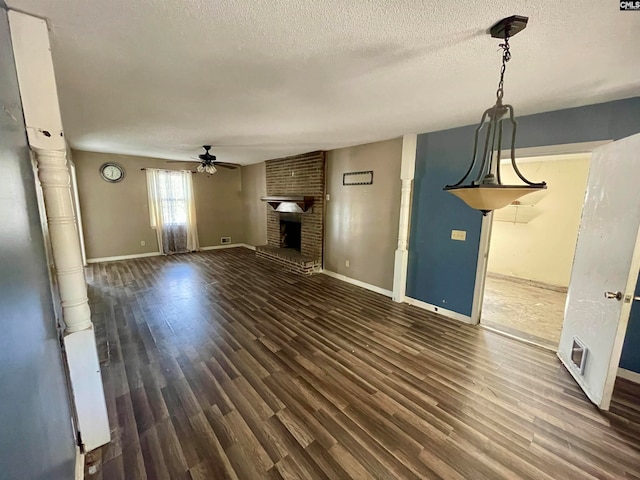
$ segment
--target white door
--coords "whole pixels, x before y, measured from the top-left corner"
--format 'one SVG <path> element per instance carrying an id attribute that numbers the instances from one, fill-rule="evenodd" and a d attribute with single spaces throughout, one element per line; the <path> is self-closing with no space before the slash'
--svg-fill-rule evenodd
<path id="1" fill-rule="evenodd" d="M 640 133 L 595 149 L 592 157 L 585 201 L 572 271 L 558 356 L 593 403 L 608 411 L 640 266 L 639 230 L 640 224 Z M 586 354 L 581 355 L 580 345 L 585 346 Z"/>

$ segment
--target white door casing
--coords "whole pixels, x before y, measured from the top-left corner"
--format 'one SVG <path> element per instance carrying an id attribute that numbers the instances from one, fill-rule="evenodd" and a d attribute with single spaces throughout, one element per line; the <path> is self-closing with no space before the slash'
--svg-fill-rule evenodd
<path id="1" fill-rule="evenodd" d="M 476 279 L 472 309 L 471 322 L 473 324 L 481 323 L 482 311 L 485 291 L 490 241 L 493 225 L 493 212 L 483 217 L 482 222 L 478 255 L 478 260 L 476 272 Z M 584 142 L 533 147 L 520 148 L 516 149 L 516 158 L 518 163 L 522 163 L 535 160 L 539 161 L 546 158 L 582 154 L 591 154 L 595 148 L 611 143 L 613 140 L 599 140 L 601 141 Z M 509 159 L 511 154 L 509 150 L 503 150 L 501 153 L 501 159 Z"/>

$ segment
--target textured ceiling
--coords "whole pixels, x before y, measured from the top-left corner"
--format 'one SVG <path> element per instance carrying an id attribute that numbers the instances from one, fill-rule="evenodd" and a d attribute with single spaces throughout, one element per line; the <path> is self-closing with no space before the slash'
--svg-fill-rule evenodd
<path id="1" fill-rule="evenodd" d="M 527 29 L 512 40 L 513 59 L 507 70 L 505 99 L 514 105 L 519 115 L 640 95 L 640 12 L 620 12 L 617 0 L 505 0 L 456 2 L 437 0 L 109 0 L 6 0 L 9 7 L 48 18 L 65 131 L 73 148 L 175 159 L 194 157 L 203 143 L 242 145 L 213 149 L 220 160 L 247 163 L 319 149 L 329 149 L 395 137 L 408 132 L 425 132 L 478 122 L 481 111 L 493 104 L 500 59 L 497 42 L 484 32 L 501 17 L 517 14 L 531 17 Z"/>

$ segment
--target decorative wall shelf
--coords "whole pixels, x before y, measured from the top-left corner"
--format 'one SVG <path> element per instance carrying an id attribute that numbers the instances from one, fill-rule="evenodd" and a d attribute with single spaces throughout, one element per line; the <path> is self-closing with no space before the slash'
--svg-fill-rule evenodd
<path id="1" fill-rule="evenodd" d="M 356 185 L 369 185 L 373 184 L 373 171 L 361 171 L 357 172 L 349 172 L 343 174 L 343 186 Z"/>
<path id="2" fill-rule="evenodd" d="M 314 196 L 292 195 L 286 196 L 269 196 L 261 197 L 261 200 L 269 204 L 274 210 L 279 212 L 302 213 L 307 212 L 312 206 L 314 202 Z"/>

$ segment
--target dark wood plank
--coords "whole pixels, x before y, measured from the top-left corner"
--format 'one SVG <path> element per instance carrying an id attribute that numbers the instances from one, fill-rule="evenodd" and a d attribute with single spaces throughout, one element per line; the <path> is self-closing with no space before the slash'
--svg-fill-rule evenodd
<path id="1" fill-rule="evenodd" d="M 293 275 L 241 248 L 91 265 L 87 271 L 113 442 L 88 456 L 87 479 L 349 479 L 545 479 L 640 478 L 640 386 L 619 380 L 610 412 L 599 412 L 589 402 L 553 354 L 483 330 L 458 323 L 322 275 L 307 277 Z"/>

